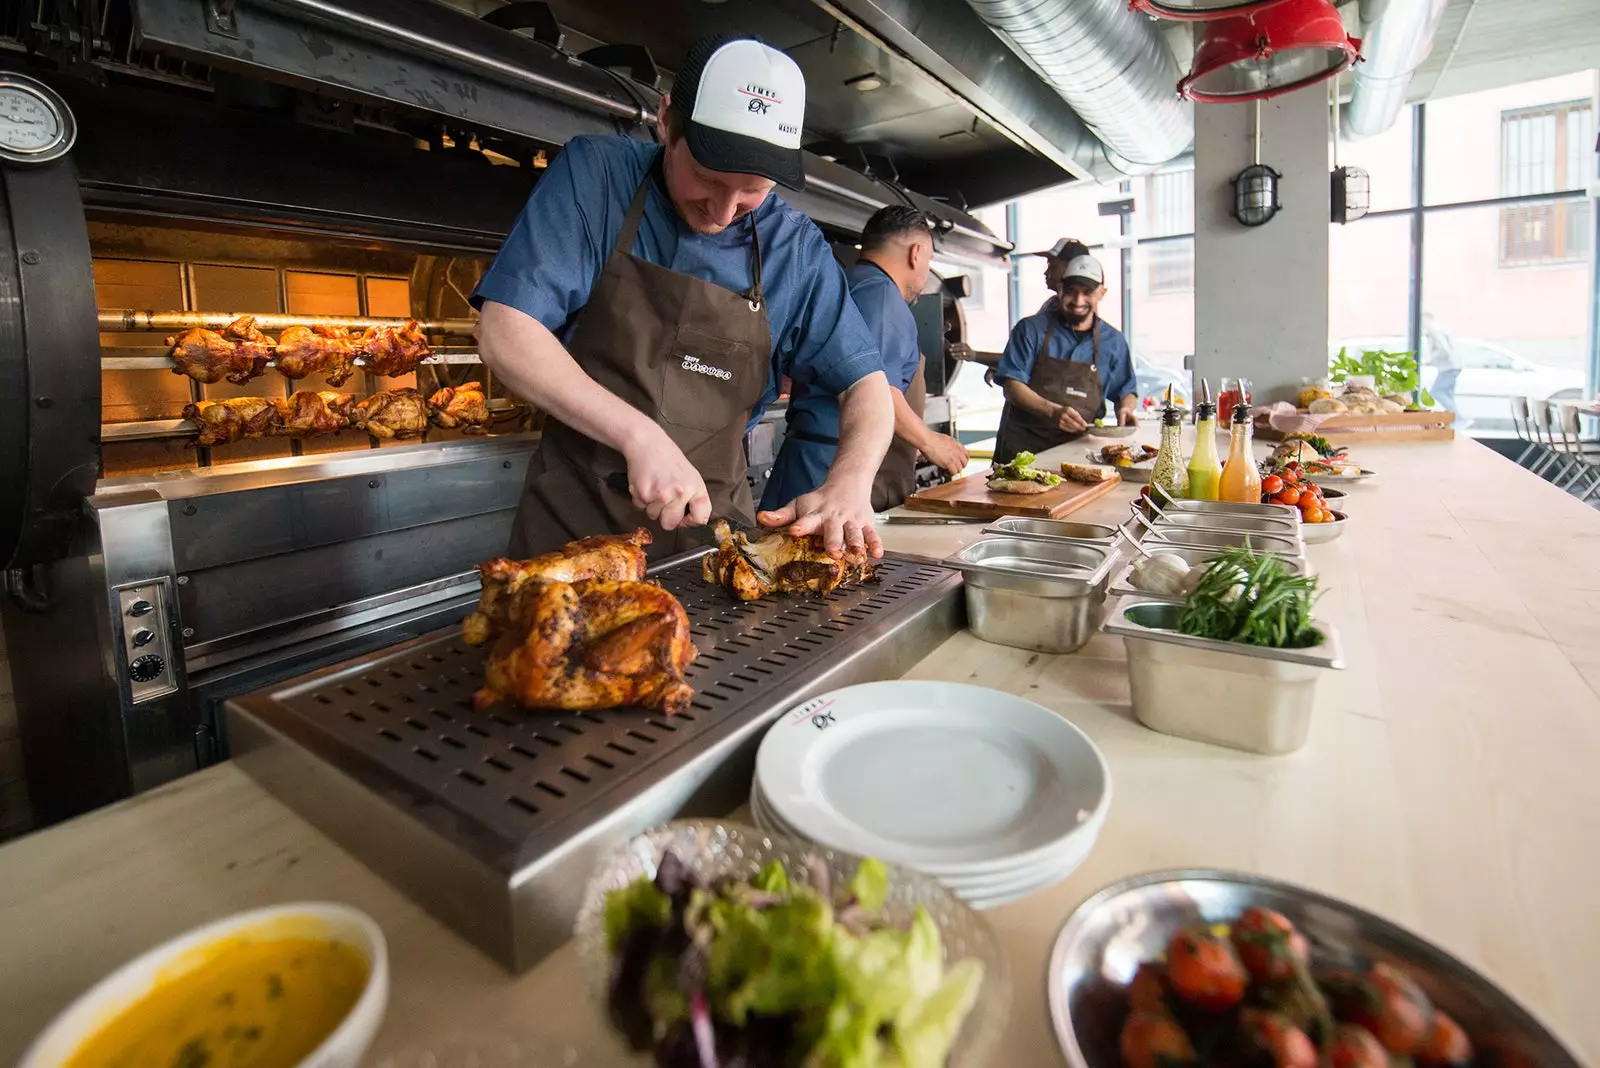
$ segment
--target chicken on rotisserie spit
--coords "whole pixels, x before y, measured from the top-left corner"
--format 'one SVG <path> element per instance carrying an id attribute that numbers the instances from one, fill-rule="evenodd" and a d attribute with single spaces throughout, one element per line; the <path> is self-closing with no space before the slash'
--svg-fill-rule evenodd
<path id="1" fill-rule="evenodd" d="M 282 423 L 278 433 L 284 436 L 302 437 L 336 432 L 351 426 L 349 412 L 353 397 L 349 394 L 330 391 L 306 391 L 295 391 L 289 398 L 276 400 Z"/>
<path id="2" fill-rule="evenodd" d="M 428 427 L 429 415 L 425 398 L 417 390 L 406 388 L 372 394 L 351 406 L 350 415 L 352 424 L 365 430 L 374 437 L 384 440 L 417 437 L 423 434 Z"/>
<path id="3" fill-rule="evenodd" d="M 348 330 L 342 327 L 317 325 L 313 326 L 291 326 L 284 330 L 275 349 L 276 368 L 284 377 L 296 380 L 315 374 L 324 376 L 330 386 L 340 386 L 354 374 L 355 347 Z"/>
<path id="4" fill-rule="evenodd" d="M 482 645 L 500 634 L 505 625 L 515 596 L 531 582 L 557 581 L 571 583 L 597 579 L 613 581 L 641 581 L 646 571 L 645 547 L 651 543 L 651 533 L 640 528 L 627 535 L 598 535 L 570 542 L 558 549 L 527 560 L 497 558 L 480 565 L 481 589 L 478 609 L 463 621 L 463 638 L 470 645 Z"/>
<path id="5" fill-rule="evenodd" d="M 721 585 L 740 600 L 753 600 L 772 592 L 812 592 L 824 595 L 842 586 L 874 580 L 877 566 L 864 551 L 847 551 L 838 560 L 829 555 L 819 534 L 797 537 L 780 531 L 763 534 L 752 540 L 742 531 L 733 530 L 726 520 L 718 520 L 713 527 L 717 549 L 703 558 L 702 569 L 705 581 Z"/>
<path id="6" fill-rule="evenodd" d="M 411 320 L 401 326 L 370 327 L 356 340 L 357 354 L 363 359 L 366 369 L 374 375 L 397 376 L 413 372 L 420 361 L 433 354 L 416 320 Z"/>
<path id="7" fill-rule="evenodd" d="M 469 435 L 487 434 L 492 417 L 480 382 L 468 382 L 461 386 L 441 388 L 429 397 L 428 404 L 433 423 L 442 429 L 458 429 Z"/>
<path id="8" fill-rule="evenodd" d="M 199 431 L 197 441 L 200 446 L 211 446 L 234 443 L 245 439 L 275 436 L 282 421 L 282 414 L 275 401 L 267 398 L 239 397 L 188 404 L 183 408 L 182 417 L 197 426 Z"/>
<path id="9" fill-rule="evenodd" d="M 215 383 L 225 378 L 234 384 L 243 384 L 262 374 L 273 354 L 274 340 L 257 329 L 255 316 L 246 315 L 236 319 L 219 332 L 195 327 L 165 341 L 171 348 L 170 356 L 176 362 L 172 373 L 185 375 L 201 383 Z"/>
<path id="10" fill-rule="evenodd" d="M 694 694 L 683 675 L 697 655 L 685 609 L 670 592 L 652 582 L 596 580 L 578 582 L 544 581 L 527 584 L 514 596 L 508 627 L 486 661 L 485 686 L 474 697 L 479 708 L 507 698 L 525 707 L 578 710 L 636 706 L 661 709 L 669 715 L 686 709 Z"/>

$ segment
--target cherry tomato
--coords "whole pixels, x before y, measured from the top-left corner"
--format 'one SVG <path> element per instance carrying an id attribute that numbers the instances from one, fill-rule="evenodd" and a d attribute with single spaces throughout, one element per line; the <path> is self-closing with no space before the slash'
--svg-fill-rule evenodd
<path id="1" fill-rule="evenodd" d="M 1322 490 L 1316 483 L 1307 481 L 1302 486 L 1303 491 L 1309 492 L 1321 498 L 1322 494 Z"/>
<path id="2" fill-rule="evenodd" d="M 1427 1068 L 1466 1068 L 1473 1059 L 1473 1047 L 1464 1031 L 1453 1019 L 1441 1011 L 1435 1010 L 1427 1036 L 1415 1055 L 1416 1063 Z"/>
<path id="3" fill-rule="evenodd" d="M 1360 1025 L 1372 1033 L 1387 1051 L 1400 1056 L 1408 1056 L 1421 1046 L 1431 1027 L 1434 1014 L 1430 1001 L 1409 977 L 1386 964 L 1378 963 L 1353 983 L 1338 981 L 1327 984 L 1337 1017 Z"/>
<path id="4" fill-rule="evenodd" d="M 1267 475 L 1262 481 L 1261 488 L 1262 492 L 1268 496 L 1278 493 L 1284 488 L 1284 480 L 1278 475 Z"/>
<path id="5" fill-rule="evenodd" d="M 1168 991 L 1166 979 L 1159 965 L 1151 962 L 1141 963 L 1128 987 L 1128 993 L 1130 1004 L 1135 1011 L 1142 1010 L 1154 1012 L 1167 1012 L 1166 998 Z"/>
<path id="6" fill-rule="evenodd" d="M 1373 1035 L 1363 1027 L 1347 1023 L 1336 1024 L 1334 1036 L 1327 1049 L 1329 1068 L 1388 1068 L 1389 1061 L 1383 1047 Z"/>
<path id="7" fill-rule="evenodd" d="M 1299 489 L 1292 485 L 1287 485 L 1275 498 L 1278 503 L 1289 505 L 1296 505 L 1300 502 L 1301 496 Z"/>
<path id="8" fill-rule="evenodd" d="M 1241 1011 L 1239 1019 L 1240 1039 L 1251 1064 L 1269 1064 L 1274 1068 L 1317 1068 L 1317 1050 L 1306 1033 L 1296 1026 L 1282 1013 L 1247 1008 Z"/>
<path id="9" fill-rule="evenodd" d="M 1203 929 L 1181 931 L 1172 938 L 1168 947 L 1168 978 L 1177 996 L 1187 1002 L 1208 1011 L 1223 1011 L 1237 1005 L 1244 995 L 1249 982 L 1249 974 L 1240 962 L 1230 942 Z"/>
<path id="10" fill-rule="evenodd" d="M 1137 1010 L 1130 1014 L 1123 1026 L 1119 1041 L 1120 1056 L 1126 1068 L 1175 1068 L 1196 1063 L 1195 1051 L 1189 1037 L 1168 1013 Z"/>
<path id="11" fill-rule="evenodd" d="M 1231 928 L 1231 938 L 1242 963 L 1254 979 L 1260 982 L 1281 982 L 1296 976 L 1296 962 L 1303 966 L 1309 964 L 1309 946 L 1305 936 L 1298 932 L 1287 918 L 1274 910 L 1251 905 L 1234 921 Z"/>
<path id="12" fill-rule="evenodd" d="M 1305 524 L 1319 524 L 1322 520 L 1322 512 L 1314 507 L 1302 510 L 1301 521 Z"/>
<path id="13" fill-rule="evenodd" d="M 1300 493 L 1298 506 L 1303 512 L 1318 508 L 1320 507 L 1320 503 L 1316 497 L 1308 492 L 1302 489 Z"/>

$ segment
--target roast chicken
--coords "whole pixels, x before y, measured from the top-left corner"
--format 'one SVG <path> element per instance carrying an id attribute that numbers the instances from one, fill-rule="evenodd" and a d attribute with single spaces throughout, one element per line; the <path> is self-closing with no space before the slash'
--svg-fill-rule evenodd
<path id="1" fill-rule="evenodd" d="M 739 600 L 749 601 L 774 592 L 827 594 L 842 586 L 868 582 L 875 578 L 876 566 L 864 551 L 847 551 L 838 560 L 828 554 L 820 535 L 794 536 L 777 530 L 751 539 L 743 530 L 734 530 L 726 520 L 717 520 L 713 528 L 717 549 L 703 558 L 702 569 L 705 581 L 721 585 Z"/>
<path id="2" fill-rule="evenodd" d="M 368 371 L 374 374 L 389 376 L 403 375 L 414 371 L 418 363 L 432 354 L 427 341 L 416 320 L 411 320 L 399 327 L 385 326 L 368 328 L 354 344 Z"/>
<path id="3" fill-rule="evenodd" d="M 686 709 L 694 694 L 683 675 L 697 655 L 685 609 L 669 591 L 650 582 L 592 579 L 573 583 L 557 580 L 528 582 L 514 596 L 508 612 L 508 629 L 500 636 L 487 661 L 484 686 L 474 697 L 479 708 L 507 698 L 525 707 L 577 710 L 637 706 L 672 714 Z"/>
<path id="4" fill-rule="evenodd" d="M 175 366 L 172 373 L 186 375 L 199 382 L 209 384 L 225 379 L 236 384 L 242 384 L 263 374 L 272 355 L 275 341 L 257 329 L 255 317 L 246 315 L 236 319 L 219 332 L 195 327 L 167 340 Z"/>
<path id="5" fill-rule="evenodd" d="M 443 429 L 451 430 L 460 429 L 465 435 L 486 434 L 491 421 L 491 415 L 481 382 L 469 382 L 459 387 L 445 387 L 432 394 L 427 400 L 433 424 Z"/>
<path id="6" fill-rule="evenodd" d="M 370 395 L 352 405 L 350 415 L 352 424 L 365 430 L 374 437 L 383 440 L 418 437 L 426 431 L 429 421 L 428 407 L 422 394 L 415 389 L 405 388 Z"/>
<path id="7" fill-rule="evenodd" d="M 637 582 L 644 579 L 646 566 L 645 547 L 652 542 L 649 532 L 641 528 L 627 535 L 599 535 L 571 542 L 558 549 L 527 560 L 497 558 L 480 565 L 481 589 L 478 609 L 463 621 L 463 638 L 470 645 L 483 645 L 502 632 L 519 592 L 530 583 L 555 581 L 573 583 L 596 579 L 617 582 Z"/>
<path id="8" fill-rule="evenodd" d="M 246 439 L 274 436 L 281 424 L 281 413 L 275 401 L 267 398 L 241 397 L 187 404 L 183 410 L 182 417 L 198 427 L 197 443 L 203 447 L 235 443 Z"/>
<path id="9" fill-rule="evenodd" d="M 282 425 L 278 432 L 285 436 L 301 437 L 336 432 L 351 426 L 349 412 L 352 401 L 351 395 L 332 391 L 296 391 L 289 398 L 276 400 Z"/>
<path id="10" fill-rule="evenodd" d="M 277 369 L 284 377 L 297 380 L 314 374 L 323 376 L 330 386 L 340 386 L 354 374 L 355 347 L 346 328 L 320 325 L 308 327 L 296 325 L 284 330 L 274 351 Z"/>

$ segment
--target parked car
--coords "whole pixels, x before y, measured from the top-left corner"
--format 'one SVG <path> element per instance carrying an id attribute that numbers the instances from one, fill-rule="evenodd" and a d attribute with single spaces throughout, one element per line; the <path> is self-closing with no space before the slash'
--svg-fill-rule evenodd
<path id="1" fill-rule="evenodd" d="M 1582 369 L 1554 367 L 1533 362 L 1496 343 L 1474 338 L 1452 337 L 1454 356 L 1461 370 L 1455 386 L 1455 410 L 1461 423 L 1475 430 L 1512 431 L 1509 403 L 1511 398 L 1523 395 L 1533 400 L 1571 401 L 1582 398 L 1587 381 Z M 1344 346 L 1354 353 L 1365 350 L 1408 351 L 1407 340 L 1396 337 L 1365 337 L 1338 341 L 1330 345 L 1330 357 Z M 1420 376 L 1423 387 L 1431 391 L 1441 369 L 1431 363 L 1432 353 L 1428 338 L 1423 339 Z"/>

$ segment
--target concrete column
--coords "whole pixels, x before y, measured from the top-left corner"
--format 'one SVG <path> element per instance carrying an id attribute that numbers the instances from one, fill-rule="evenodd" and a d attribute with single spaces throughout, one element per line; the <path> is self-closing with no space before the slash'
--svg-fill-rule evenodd
<path id="1" fill-rule="evenodd" d="M 1196 104 L 1196 259 L 1195 380 L 1210 378 L 1214 396 L 1221 376 L 1250 378 L 1258 402 L 1292 398 L 1303 377 L 1326 374 L 1329 309 L 1330 119 L 1326 84 L 1318 84 L 1262 103 L 1262 162 L 1280 172 L 1280 212 L 1260 227 L 1246 227 L 1232 217 L 1233 188 L 1229 180 L 1253 162 L 1254 104 Z"/>

